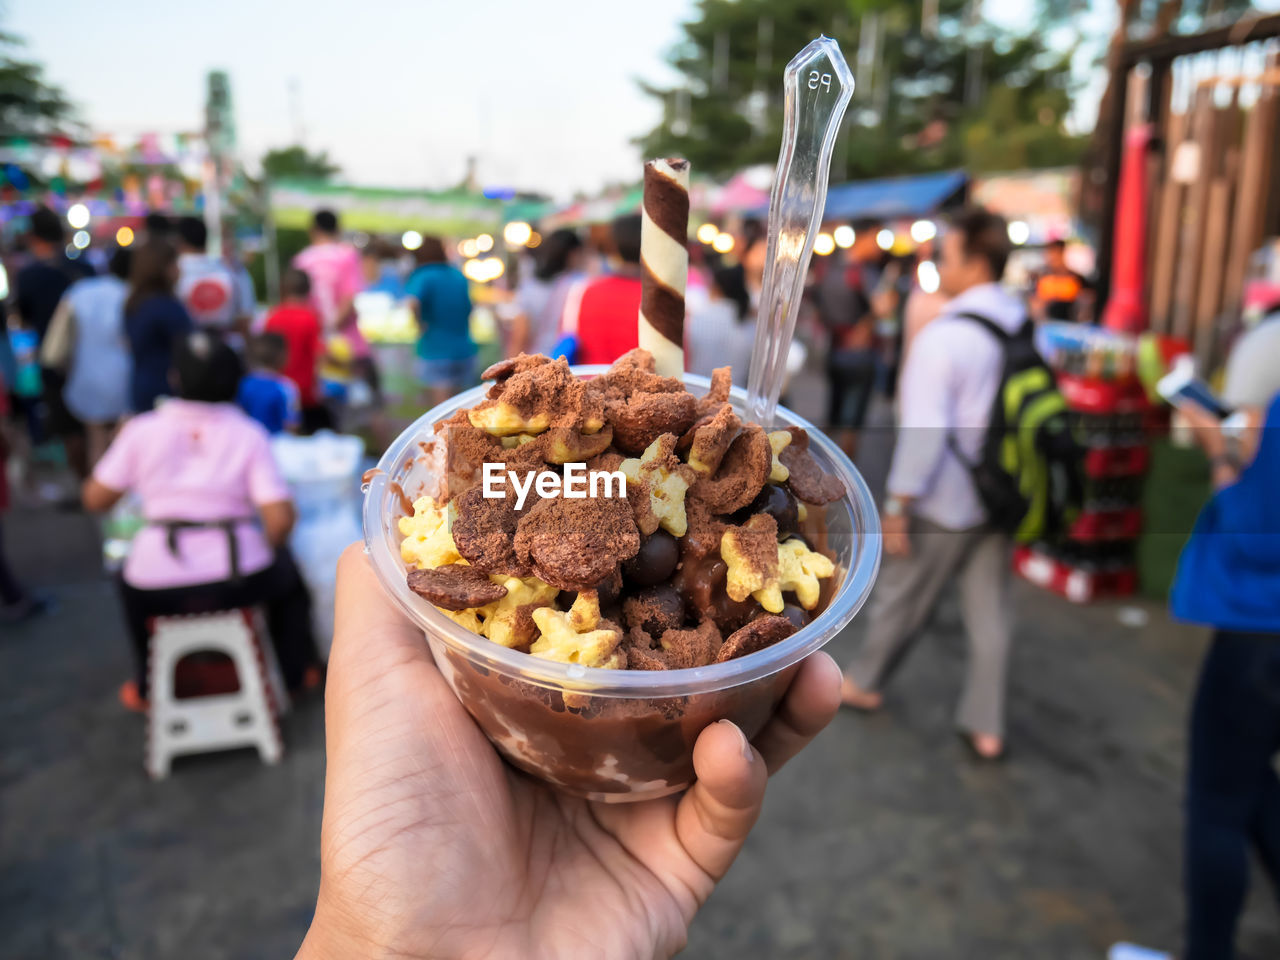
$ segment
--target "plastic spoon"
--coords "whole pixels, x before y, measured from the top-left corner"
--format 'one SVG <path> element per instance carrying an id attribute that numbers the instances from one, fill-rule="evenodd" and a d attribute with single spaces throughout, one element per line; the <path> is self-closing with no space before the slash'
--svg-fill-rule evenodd
<path id="1" fill-rule="evenodd" d="M 770 427 L 786 374 L 786 364 L 816 234 L 822 218 L 828 187 L 829 170 L 835 138 L 854 89 L 854 79 L 836 41 L 823 35 L 806 46 L 788 65 L 784 73 L 785 108 L 782 144 L 770 200 L 766 262 L 748 385 L 748 413 L 756 422 Z"/>

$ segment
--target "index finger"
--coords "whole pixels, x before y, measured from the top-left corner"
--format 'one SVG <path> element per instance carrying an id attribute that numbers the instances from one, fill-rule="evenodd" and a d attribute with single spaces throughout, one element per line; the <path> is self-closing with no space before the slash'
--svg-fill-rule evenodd
<path id="1" fill-rule="evenodd" d="M 775 773 L 813 739 L 833 718 L 840 705 L 841 670 L 826 652 L 818 652 L 803 661 L 778 710 L 752 742 L 763 757 L 770 775 Z"/>
<path id="2" fill-rule="evenodd" d="M 398 664 L 422 661 L 435 665 L 422 633 L 390 599 L 365 556 L 363 543 L 357 542 L 346 548 L 338 561 L 336 588 L 334 638 L 330 658 L 330 683 L 336 677 L 348 684 L 359 684 L 372 677 L 384 674 Z"/>

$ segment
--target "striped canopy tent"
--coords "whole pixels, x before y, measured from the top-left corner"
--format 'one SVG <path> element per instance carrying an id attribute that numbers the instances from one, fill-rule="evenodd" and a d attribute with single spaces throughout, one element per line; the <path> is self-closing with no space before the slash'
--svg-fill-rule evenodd
<path id="1" fill-rule="evenodd" d="M 722 186 L 714 190 L 702 207 L 715 217 L 731 213 L 755 211 L 768 205 L 773 173 L 772 167 L 761 165 L 748 168 L 735 174 Z"/>
<path id="2" fill-rule="evenodd" d="M 829 187 L 823 220 L 829 221 L 866 219 L 885 221 L 925 217 L 965 202 L 970 177 L 964 171 L 955 170 L 936 173 L 850 182 Z M 768 215 L 768 201 L 752 212 L 761 216 Z"/>
<path id="3" fill-rule="evenodd" d="M 461 190 L 440 192 L 409 189 L 355 187 L 349 185 L 300 181 L 280 181 L 271 183 L 270 205 L 278 227 L 299 229 L 307 227 L 315 210 L 322 208 L 332 209 L 340 215 L 344 228 L 375 233 L 393 233 L 410 229 L 447 236 L 466 236 L 501 230 L 504 223 L 504 202 Z"/>

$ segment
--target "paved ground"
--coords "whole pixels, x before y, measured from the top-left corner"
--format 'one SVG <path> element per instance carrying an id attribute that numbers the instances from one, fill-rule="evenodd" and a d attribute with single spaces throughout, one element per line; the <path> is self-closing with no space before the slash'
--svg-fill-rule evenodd
<path id="1" fill-rule="evenodd" d="M 694 924 L 687 956 L 726 960 L 1096 958 L 1117 938 L 1173 947 L 1178 944 L 1180 791 L 1185 706 L 1204 639 L 1200 632 L 1171 626 L 1157 607 L 1148 604 L 1149 626 L 1121 627 L 1114 607 L 1076 608 L 1021 584 L 1016 591 L 1019 619 L 1011 705 L 1011 759 L 1001 767 L 975 767 L 950 733 L 964 644 L 955 607 L 948 602 L 893 687 L 887 710 L 876 718 L 844 714 L 773 786 L 762 821 L 732 873 Z M 61 606 L 52 618 L 4 633 L 0 641 L 0 952 L 1 960 L 281 958 L 291 956 L 307 925 L 315 892 L 323 765 L 323 720 L 319 702 L 306 703 L 287 722 L 288 753 L 281 767 L 267 770 L 247 751 L 178 762 L 173 778 L 153 785 L 141 771 L 142 722 L 117 708 L 114 690 L 129 668 L 114 595 L 97 571 L 94 526 L 82 515 L 20 511 L 6 519 L 8 543 L 30 580 L 56 590 Z M 1259 881 L 1243 937 L 1250 958 L 1280 957 L 1280 922 Z M 857 620 L 831 647 L 838 658 L 850 652 L 863 626 Z"/>

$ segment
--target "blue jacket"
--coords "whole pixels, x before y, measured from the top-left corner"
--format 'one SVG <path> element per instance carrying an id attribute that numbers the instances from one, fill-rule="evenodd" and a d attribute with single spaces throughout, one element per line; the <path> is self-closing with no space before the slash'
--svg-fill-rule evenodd
<path id="1" fill-rule="evenodd" d="M 1180 558 L 1171 594 L 1171 614 L 1179 619 L 1233 631 L 1280 633 L 1280 396 L 1275 397 L 1268 408 L 1256 457 L 1235 483 L 1218 491 L 1201 513 Z"/>

